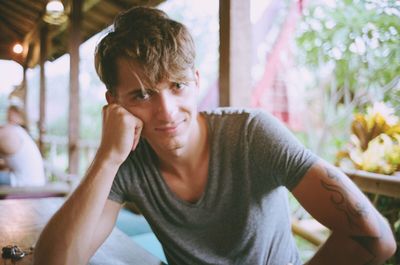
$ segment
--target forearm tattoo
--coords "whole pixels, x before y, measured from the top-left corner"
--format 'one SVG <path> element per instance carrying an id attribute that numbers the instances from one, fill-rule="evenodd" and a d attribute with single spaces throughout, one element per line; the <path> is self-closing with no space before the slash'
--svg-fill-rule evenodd
<path id="1" fill-rule="evenodd" d="M 326 171 L 327 175 L 330 179 L 335 181 L 337 183 L 328 183 L 321 179 L 321 186 L 327 190 L 332 192 L 331 201 L 335 206 L 338 210 L 344 213 L 349 224 L 352 229 L 358 226 L 356 220 L 360 218 L 366 218 L 367 214 L 366 206 L 359 202 L 352 203 L 350 197 L 351 193 L 345 186 L 337 175 L 338 173 L 331 169 L 326 167 Z"/>
<path id="2" fill-rule="evenodd" d="M 343 185 L 342 181 L 335 170 L 328 167 L 325 167 L 327 175 L 333 181 L 328 183 L 327 181 L 321 180 L 322 187 L 332 193 L 330 198 L 332 202 L 339 211 L 343 212 L 350 227 L 352 229 L 359 227 L 360 218 L 367 218 L 368 214 L 367 208 L 369 207 L 361 202 L 354 202 L 351 198 L 351 191 Z M 369 261 L 365 263 L 365 265 L 376 264 L 376 255 L 375 250 L 380 240 L 386 237 L 385 230 L 386 232 L 384 221 L 377 217 L 379 226 L 379 230 L 382 234 L 378 236 L 356 235 L 350 236 L 351 239 L 356 242 L 371 255 Z M 370 216 L 370 218 L 374 218 L 374 216 Z"/>

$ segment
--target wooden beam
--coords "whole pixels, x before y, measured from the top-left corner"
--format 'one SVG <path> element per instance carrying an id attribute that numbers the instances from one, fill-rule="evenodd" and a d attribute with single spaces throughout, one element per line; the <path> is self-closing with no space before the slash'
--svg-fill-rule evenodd
<path id="1" fill-rule="evenodd" d="M 46 88 L 45 75 L 46 77 L 45 70 L 45 64 L 47 57 L 47 44 L 48 28 L 44 24 L 40 31 L 40 57 L 39 61 L 40 69 L 40 84 L 39 107 L 39 121 L 38 125 L 39 129 L 39 139 L 38 143 L 42 156 L 45 154 L 44 137 L 46 133 L 46 108 L 45 110 L 46 104 Z"/>
<path id="2" fill-rule="evenodd" d="M 99 25 L 105 25 L 108 23 L 104 22 L 109 20 L 109 18 L 101 12 L 96 10 L 96 13 L 91 15 L 90 13 L 87 13 L 85 17 L 85 21 L 89 21 L 91 23 L 96 25 L 97 28 L 98 26 Z"/>
<path id="3" fill-rule="evenodd" d="M 40 12 L 44 8 L 47 3 L 47 1 L 30 1 L 18 0 L 14 0 L 12 1 L 17 2 L 20 7 L 23 8 L 29 9 L 35 12 Z"/>
<path id="4" fill-rule="evenodd" d="M 83 4 L 83 7 L 82 8 L 84 13 L 85 13 L 92 8 L 98 4 L 101 4 L 99 3 L 104 1 L 98 0 L 85 0 Z"/>
<path id="5" fill-rule="evenodd" d="M 68 172 L 71 174 L 78 174 L 79 170 L 79 142 L 80 120 L 79 116 L 80 110 L 79 85 L 79 47 L 81 43 L 81 35 L 80 28 L 82 21 L 82 1 L 78 0 L 72 0 L 69 35 L 70 70 L 70 88 L 69 111 L 69 129 L 68 133 L 69 143 L 69 163 Z"/>
<path id="6" fill-rule="evenodd" d="M 220 54 L 219 73 L 220 106 L 230 106 L 243 107 L 250 106 L 251 92 L 251 38 L 250 7 L 250 1 L 236 0 L 220 0 L 219 17 L 220 15 L 220 46 L 219 50 Z"/>
<path id="7" fill-rule="evenodd" d="M 8 4 L 6 4 L 10 2 L 4 2 L 4 3 L 7 7 L 2 10 L 2 13 L 7 16 L 8 16 L 13 20 L 13 24 L 18 28 L 22 28 L 24 32 L 27 32 L 34 24 L 34 20 L 30 17 L 25 14 L 23 14 L 14 10 L 12 7 L 8 7 Z"/>
<path id="8" fill-rule="evenodd" d="M 89 17 L 86 17 L 82 24 L 84 28 L 86 28 L 90 31 L 96 32 L 98 29 L 97 25 L 91 21 L 90 21 Z"/>
<path id="9" fill-rule="evenodd" d="M 23 66 L 23 73 L 22 88 L 24 92 L 23 97 L 23 104 L 24 112 L 26 115 L 26 120 L 29 121 L 29 112 L 27 110 L 27 81 L 26 74 L 27 68 L 25 64 Z"/>
<path id="10" fill-rule="evenodd" d="M 23 39 L 23 34 L 20 32 L 15 31 L 15 27 L 7 21 L 2 17 L 0 17 L 0 22 L 3 22 L 1 23 L 0 24 L 0 29 L 2 37 L 3 40 L 5 38 L 3 37 L 8 35 L 10 36 L 14 39 L 16 39 L 20 41 Z"/>
<path id="11" fill-rule="evenodd" d="M 86 15 L 85 19 L 89 18 L 97 24 L 110 24 L 106 22 L 110 21 L 112 24 L 114 16 L 111 18 L 109 15 L 105 14 L 101 8 L 97 6 L 96 8 L 95 6 L 95 12 L 88 12 Z"/>
<path id="12" fill-rule="evenodd" d="M 102 2 L 98 7 L 101 11 L 107 14 L 107 17 L 112 17 L 112 18 L 121 11 L 114 3 L 107 1 L 102 1 Z"/>
<path id="13" fill-rule="evenodd" d="M 35 20 L 37 16 L 37 12 L 33 11 L 25 6 L 21 6 L 15 3 L 12 3 L 15 1 L 2 1 L 1 4 L 5 6 L 9 9 L 12 10 L 17 13 L 26 18 L 31 20 Z"/>

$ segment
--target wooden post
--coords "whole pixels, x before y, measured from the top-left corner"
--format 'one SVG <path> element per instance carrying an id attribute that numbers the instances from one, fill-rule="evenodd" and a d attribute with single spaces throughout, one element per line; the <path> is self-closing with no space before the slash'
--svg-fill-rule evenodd
<path id="1" fill-rule="evenodd" d="M 39 61 L 40 69 L 40 94 L 39 103 L 40 107 L 39 112 L 39 125 L 38 123 L 39 134 L 38 145 L 41 152 L 42 156 L 45 156 L 45 151 L 44 142 L 43 138 L 46 133 L 46 116 L 45 118 L 46 111 L 45 106 L 46 108 L 46 92 L 45 67 L 45 63 L 47 56 L 47 41 L 48 29 L 45 23 L 40 30 L 40 63 Z"/>
<path id="2" fill-rule="evenodd" d="M 27 70 L 27 66 L 25 63 L 23 66 L 23 77 L 21 85 L 23 93 L 22 101 L 23 103 L 23 110 L 25 114 L 26 124 L 28 130 L 29 132 L 30 126 L 30 117 L 27 104 L 28 104 L 28 98 L 27 81 L 26 74 Z"/>
<path id="3" fill-rule="evenodd" d="M 69 111 L 69 130 L 68 134 L 69 140 L 69 165 L 68 172 L 71 174 L 78 174 L 79 168 L 79 142 L 80 120 L 79 115 L 80 111 L 79 96 L 79 48 L 81 41 L 80 27 L 82 18 L 82 1 L 78 0 L 73 0 L 70 19 L 69 40 L 70 66 L 70 88 Z"/>
<path id="4" fill-rule="evenodd" d="M 250 0 L 220 0 L 219 14 L 220 18 L 220 46 L 219 50 L 220 54 L 219 75 L 220 106 L 228 106 L 243 107 L 250 106 L 251 96 L 251 38 L 250 7 Z"/>
<path id="5" fill-rule="evenodd" d="M 23 91 L 24 91 L 23 97 L 22 101 L 23 99 L 24 112 L 25 110 L 26 115 L 28 114 L 27 111 L 27 82 L 26 75 L 27 67 L 25 64 L 23 67 L 23 74 L 22 85 L 21 83 L 22 87 Z"/>

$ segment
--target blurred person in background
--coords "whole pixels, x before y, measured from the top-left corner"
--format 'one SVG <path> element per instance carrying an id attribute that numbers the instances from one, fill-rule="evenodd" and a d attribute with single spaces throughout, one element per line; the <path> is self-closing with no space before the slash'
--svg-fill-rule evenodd
<path id="1" fill-rule="evenodd" d="M 45 184 L 45 176 L 42 156 L 36 144 L 28 133 L 27 130 L 27 122 L 25 113 L 22 108 L 15 105 L 10 105 L 7 111 L 7 124 L 0 126 L 0 185 L 21 186 L 39 186 Z"/>
<path id="2" fill-rule="evenodd" d="M 28 131 L 28 125 L 26 116 L 25 112 L 22 108 L 15 105 L 11 105 L 8 107 L 7 114 L 7 122 L 10 124 L 18 125 Z"/>

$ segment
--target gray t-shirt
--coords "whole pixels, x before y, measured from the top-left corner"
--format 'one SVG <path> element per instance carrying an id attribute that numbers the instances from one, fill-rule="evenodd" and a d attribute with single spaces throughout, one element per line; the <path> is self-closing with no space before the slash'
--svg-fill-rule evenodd
<path id="1" fill-rule="evenodd" d="M 159 172 L 157 156 L 145 140 L 141 140 L 137 148 L 121 166 L 114 181 L 109 198 L 117 202 L 132 201 L 136 204 L 149 223 L 164 249 L 169 264 L 188 265 L 206 264 L 247 265 L 269 264 L 273 265 L 302 264 L 292 235 L 286 187 L 290 190 L 297 185 L 305 173 L 316 160 L 315 156 L 303 147 L 283 125 L 269 114 L 254 110 L 242 110 L 223 108 L 209 112 L 202 112 L 207 121 L 211 149 L 209 165 L 208 181 L 204 193 L 196 203 L 189 203 L 178 198 L 168 187 Z"/>

